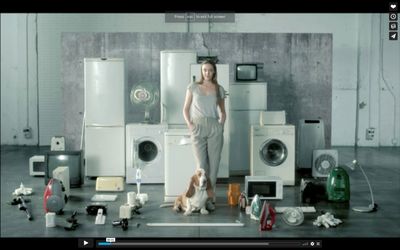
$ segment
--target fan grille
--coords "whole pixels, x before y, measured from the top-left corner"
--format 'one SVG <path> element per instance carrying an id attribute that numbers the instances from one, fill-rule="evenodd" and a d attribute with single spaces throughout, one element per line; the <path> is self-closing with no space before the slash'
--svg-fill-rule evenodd
<path id="1" fill-rule="evenodd" d="M 158 101 L 159 97 L 159 93 L 158 89 L 149 83 L 141 83 L 131 88 L 130 99 L 132 104 L 137 104 L 146 106 L 150 107 L 155 105 Z"/>
<path id="2" fill-rule="evenodd" d="M 316 158 L 314 167 L 317 172 L 322 175 L 326 175 L 327 176 L 330 172 L 336 165 L 336 161 L 334 157 L 331 155 L 327 154 L 323 154 L 319 156 Z"/>
<path id="3" fill-rule="evenodd" d="M 301 209 L 297 207 L 292 207 L 294 208 L 287 208 L 283 213 L 283 217 L 282 217 L 286 224 L 287 223 L 289 225 L 296 226 L 301 224 L 304 220 L 304 215 Z"/>

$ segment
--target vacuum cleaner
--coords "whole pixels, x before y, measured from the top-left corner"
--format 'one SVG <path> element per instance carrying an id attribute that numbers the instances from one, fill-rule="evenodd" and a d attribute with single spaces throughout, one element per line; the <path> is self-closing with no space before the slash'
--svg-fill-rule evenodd
<path id="1" fill-rule="evenodd" d="M 66 194 L 65 193 L 65 189 L 61 181 L 57 179 L 51 178 L 53 179 L 50 179 L 45 189 L 43 199 L 43 206 L 46 213 L 50 212 L 54 212 L 57 214 L 61 214 L 64 207 L 67 202 L 68 198 Z"/>
<path id="2" fill-rule="evenodd" d="M 329 175 L 327 181 L 326 185 L 327 197 L 329 201 L 338 202 L 348 202 L 350 199 L 350 185 L 349 176 L 344 168 L 343 168 L 339 166 L 332 169 L 332 170 Z"/>

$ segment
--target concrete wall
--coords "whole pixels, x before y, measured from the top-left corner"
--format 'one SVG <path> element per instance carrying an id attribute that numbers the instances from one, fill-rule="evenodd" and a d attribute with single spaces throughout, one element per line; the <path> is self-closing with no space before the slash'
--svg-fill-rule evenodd
<path id="1" fill-rule="evenodd" d="M 332 33 L 332 129 L 331 133 L 332 145 L 354 145 L 356 135 L 358 144 L 362 146 L 388 146 L 399 145 L 400 117 L 399 101 L 400 97 L 400 42 L 388 40 L 388 14 L 291 14 L 235 14 L 235 23 L 164 23 L 164 14 L 29 14 L 27 23 L 25 14 L 1 14 L 1 89 L 1 144 L 32 144 L 49 145 L 51 136 L 64 133 L 63 120 L 61 69 L 61 33 L 66 32 L 183 32 L 276 33 Z M 25 139 L 22 130 L 27 125 L 28 115 L 33 134 L 32 139 Z M 365 130 L 368 126 L 375 128 L 375 137 L 371 140 L 365 140 Z M 356 106 L 360 108 L 357 134 L 355 133 L 356 121 Z M 356 102 L 357 88 L 359 89 L 359 106 Z M 25 97 L 29 89 L 29 99 Z M 28 40 L 23 38 L 27 33 Z"/>
<path id="2" fill-rule="evenodd" d="M 65 136 L 73 148 L 79 148 L 80 143 L 81 127 L 84 108 L 83 103 L 83 57 L 124 57 L 127 71 L 126 118 L 127 123 L 143 121 L 144 108 L 129 103 L 129 94 L 132 87 L 143 81 L 152 83 L 160 90 L 160 51 L 168 49 L 189 49 L 197 51 L 198 55 L 218 55 L 219 63 L 230 64 L 230 83 L 234 85 L 234 63 L 253 62 L 260 62 L 264 64 L 263 74 L 268 84 L 268 110 L 286 110 L 288 123 L 295 124 L 301 119 L 313 119 L 320 118 L 324 120 L 326 125 L 326 143 L 330 146 L 331 116 L 331 106 L 332 38 L 331 34 L 239 33 L 110 33 L 63 33 L 62 40 L 62 73 L 64 109 L 64 118 Z M 158 105 L 152 111 L 152 120 L 160 123 L 160 109 Z M 184 95 L 175 98 L 184 99 Z M 102 50 L 104 44 L 108 45 Z"/>
<path id="3" fill-rule="evenodd" d="M 37 51 L 35 47 L 36 31 L 36 21 L 34 16 L 20 15 L 6 15 L 2 14 L 1 17 L 1 144 L 22 145 L 38 145 L 38 116 L 37 99 L 38 95 L 37 82 Z M 26 139 L 23 130 L 29 128 L 31 137 Z"/>

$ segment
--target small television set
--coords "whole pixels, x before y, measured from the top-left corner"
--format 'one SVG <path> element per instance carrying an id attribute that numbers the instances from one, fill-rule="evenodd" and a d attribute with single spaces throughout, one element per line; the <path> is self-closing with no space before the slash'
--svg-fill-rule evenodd
<path id="1" fill-rule="evenodd" d="M 84 180 L 83 171 L 82 151 L 50 151 L 46 153 L 45 166 L 45 186 L 48 182 L 53 176 L 53 170 L 60 166 L 66 166 L 69 168 L 70 184 L 71 189 L 75 187 L 80 187 Z"/>
<path id="2" fill-rule="evenodd" d="M 257 64 L 255 63 L 239 63 L 241 64 L 236 64 L 236 81 L 257 81 L 258 79 Z"/>

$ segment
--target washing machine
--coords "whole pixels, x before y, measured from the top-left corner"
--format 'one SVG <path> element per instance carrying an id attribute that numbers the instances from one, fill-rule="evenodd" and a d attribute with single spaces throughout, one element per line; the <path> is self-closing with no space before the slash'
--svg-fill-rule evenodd
<path id="1" fill-rule="evenodd" d="M 295 184 L 295 125 L 267 125 L 261 126 L 252 124 L 250 134 L 250 171 L 252 176 L 279 176 L 283 181 L 283 185 L 287 185 L 291 186 Z"/>
<path id="2" fill-rule="evenodd" d="M 126 124 L 126 183 L 136 183 L 136 172 L 138 167 L 142 168 L 141 183 L 164 183 L 164 134 L 167 130 L 167 124 Z"/>

